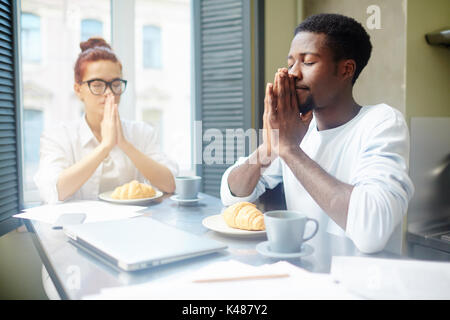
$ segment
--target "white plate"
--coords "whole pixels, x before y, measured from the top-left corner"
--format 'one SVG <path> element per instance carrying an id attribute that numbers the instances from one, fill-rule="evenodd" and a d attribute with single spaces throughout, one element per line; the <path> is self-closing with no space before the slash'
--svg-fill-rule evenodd
<path id="1" fill-rule="evenodd" d="M 162 196 L 163 194 L 161 191 L 157 190 L 154 191 L 156 192 L 155 196 L 147 198 L 132 199 L 126 200 L 122 200 L 111 198 L 111 193 L 112 195 L 113 191 L 109 191 L 101 193 L 99 196 L 100 199 L 106 201 L 113 203 L 121 204 L 134 205 L 140 205 L 145 204 L 149 202 Z"/>
<path id="2" fill-rule="evenodd" d="M 266 234 L 266 230 L 260 231 L 251 231 L 232 228 L 227 225 L 223 218 L 221 214 L 205 217 L 202 222 L 203 226 L 211 230 L 224 234 L 231 236 L 238 237 L 259 237 Z"/>

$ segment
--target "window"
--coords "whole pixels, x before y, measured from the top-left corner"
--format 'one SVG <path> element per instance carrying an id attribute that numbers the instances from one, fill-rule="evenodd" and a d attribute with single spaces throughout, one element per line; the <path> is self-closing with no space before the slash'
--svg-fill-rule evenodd
<path id="1" fill-rule="evenodd" d="M 205 141 L 205 134 L 209 129 L 219 131 L 225 138 L 227 129 L 246 130 L 252 127 L 252 87 L 251 70 L 252 66 L 251 55 L 251 5 L 249 0 L 235 0 L 225 5 L 219 1 L 194 1 L 194 38 L 196 58 L 195 71 L 195 111 L 196 120 L 201 122 L 203 137 L 195 137 L 196 141 L 203 141 L 202 151 L 206 149 L 213 140 Z M 221 146 L 225 152 L 212 163 L 202 162 L 197 172 L 202 176 L 203 192 L 220 198 L 220 189 L 221 177 L 230 164 L 226 162 L 231 150 L 233 157 L 237 157 L 238 150 L 245 150 L 245 141 L 239 142 L 229 147 L 225 145 L 226 141 L 224 138 Z"/>
<path id="2" fill-rule="evenodd" d="M 144 68 L 161 68 L 162 63 L 161 62 L 161 28 L 154 26 L 148 25 L 143 27 L 143 64 Z"/>
<path id="3" fill-rule="evenodd" d="M 53 62 L 39 65 L 22 58 L 22 77 L 21 81 L 23 96 L 22 102 L 27 129 L 24 133 L 24 199 L 27 205 L 41 200 L 33 180 L 39 161 L 38 137 L 46 128 L 62 122 L 69 122 L 80 117 L 85 108 L 73 91 L 74 76 L 73 71 L 74 64 L 80 51 L 78 43 L 92 36 L 101 36 L 111 44 L 112 28 L 115 30 L 113 48 L 124 65 L 124 75 L 129 82 L 129 87 L 121 101 L 122 108 L 126 106 L 127 95 L 131 96 L 130 111 L 126 119 L 147 122 L 157 130 L 162 151 L 179 164 L 180 174 L 193 174 L 191 130 L 192 121 L 191 90 L 191 0 L 164 1 L 156 0 L 135 0 L 132 8 L 127 1 L 95 0 L 21 0 L 21 13 L 28 13 L 39 17 L 41 27 L 39 36 L 31 34 L 32 40 L 39 44 L 42 51 L 41 60 Z M 127 47 L 122 44 L 123 34 L 127 35 L 134 32 L 134 47 Z M 117 23 L 129 11 L 134 13 L 134 23 Z M 163 52 L 165 61 L 173 61 L 172 65 L 163 63 Z M 144 63 L 144 56 L 148 57 Z M 143 68 L 144 64 L 150 67 Z"/>
<path id="4" fill-rule="evenodd" d="M 192 129 L 193 125 L 191 99 L 191 6 L 191 0 L 166 1 L 154 0 L 135 0 L 135 65 L 136 119 L 145 121 L 153 126 L 158 132 L 161 148 L 166 155 L 178 163 L 181 174 L 194 174 L 194 169 L 192 158 Z"/>
<path id="5" fill-rule="evenodd" d="M 40 62 L 41 58 L 41 38 L 40 17 L 34 14 L 30 13 L 21 13 L 21 29 L 22 59 L 27 62 Z"/>
<path id="6" fill-rule="evenodd" d="M 42 132 L 43 128 L 43 113 L 41 110 L 25 109 L 23 113 L 23 128 L 24 150 L 26 150 L 24 157 L 24 168 L 25 172 L 23 185 L 25 190 L 31 190 L 34 188 L 34 184 L 31 173 L 36 173 L 39 162 L 39 154 L 40 136 Z"/>
<path id="7" fill-rule="evenodd" d="M 80 52 L 79 43 L 80 37 L 101 36 L 110 43 L 111 29 L 106 27 L 103 31 L 103 24 L 110 27 L 111 15 L 110 0 L 69 0 L 65 1 L 55 0 L 21 0 L 20 5 L 21 14 L 22 72 L 21 76 L 23 115 L 22 123 L 23 129 L 23 156 L 24 160 L 23 177 L 24 202 L 28 206 L 40 201 L 39 193 L 33 179 L 39 164 L 39 154 L 40 136 L 42 131 L 61 122 L 69 122 L 80 117 L 84 110 L 84 106 L 78 99 L 73 90 L 74 77 L 73 68 L 77 57 Z M 98 13 L 98 20 L 89 19 L 79 20 L 82 16 L 93 12 Z M 50 63 L 35 64 L 35 61 L 42 60 Z"/>
<path id="8" fill-rule="evenodd" d="M 92 19 L 85 19 L 81 21 L 81 41 L 85 41 L 92 37 L 103 37 L 103 23 L 100 21 Z"/>
<path id="9" fill-rule="evenodd" d="M 16 9 L 16 1 L 2 1 L 0 8 L 0 22 L 1 26 L 0 47 L 1 47 L 0 54 L 1 65 L 0 76 L 0 90 L 1 94 L 0 101 L 0 236 L 1 236 L 20 226 L 20 220 L 10 217 L 23 209 L 23 202 L 20 182 L 21 174 L 19 168 L 21 160 L 21 142 L 17 139 L 20 126 L 20 113 L 16 112 L 20 97 L 19 91 L 16 86 L 15 79 L 18 74 L 17 69 L 18 64 L 17 45 L 18 35 L 14 32 L 17 28 L 18 15 Z"/>

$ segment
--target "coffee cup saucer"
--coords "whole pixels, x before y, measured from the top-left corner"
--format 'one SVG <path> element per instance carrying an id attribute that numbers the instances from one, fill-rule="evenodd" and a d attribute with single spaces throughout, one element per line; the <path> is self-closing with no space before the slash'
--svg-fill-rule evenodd
<path id="1" fill-rule="evenodd" d="M 273 258 L 284 259 L 289 259 L 302 257 L 310 255 L 314 252 L 314 248 L 310 245 L 305 243 L 303 244 L 302 245 L 301 251 L 298 252 L 288 253 L 275 252 L 270 250 L 269 241 L 265 241 L 260 243 L 256 246 L 256 248 L 257 252 L 262 255 L 265 256 Z"/>
<path id="2" fill-rule="evenodd" d="M 177 202 L 179 204 L 185 204 L 189 205 L 191 204 L 195 204 L 200 200 L 203 198 L 197 196 L 196 198 L 190 199 L 180 199 L 178 195 L 174 195 L 170 197 L 171 200 Z"/>

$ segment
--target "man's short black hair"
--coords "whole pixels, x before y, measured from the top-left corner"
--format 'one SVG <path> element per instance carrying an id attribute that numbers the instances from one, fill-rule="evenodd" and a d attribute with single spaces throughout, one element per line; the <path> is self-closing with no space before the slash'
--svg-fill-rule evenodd
<path id="1" fill-rule="evenodd" d="M 332 51 L 336 62 L 342 59 L 353 59 L 356 64 L 356 69 L 351 83 L 354 84 L 360 73 L 367 64 L 371 54 L 372 47 L 369 36 L 361 24 L 352 18 L 337 14 L 318 14 L 310 16 L 297 26 L 294 33 L 294 36 L 301 32 L 324 33 L 327 37 L 327 44 Z"/>

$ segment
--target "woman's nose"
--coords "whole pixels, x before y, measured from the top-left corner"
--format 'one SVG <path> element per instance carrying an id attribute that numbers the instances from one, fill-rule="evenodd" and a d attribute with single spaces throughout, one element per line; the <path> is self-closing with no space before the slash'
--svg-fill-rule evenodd
<path id="1" fill-rule="evenodd" d="M 106 96 L 111 94 L 115 94 L 112 92 L 112 88 L 111 90 L 110 86 L 107 85 L 105 90 L 104 95 L 106 95 Z"/>

